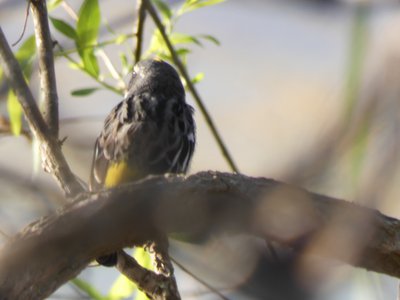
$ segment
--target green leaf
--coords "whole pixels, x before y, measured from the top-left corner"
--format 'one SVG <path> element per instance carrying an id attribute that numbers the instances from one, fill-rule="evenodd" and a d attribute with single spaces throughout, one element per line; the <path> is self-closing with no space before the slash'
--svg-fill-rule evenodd
<path id="1" fill-rule="evenodd" d="M 36 52 L 35 36 L 31 35 L 31 36 L 27 38 L 18 50 L 16 51 L 15 56 L 20 65 L 26 79 L 29 81 L 32 71 L 32 64 L 33 58 Z M 22 108 L 15 94 L 12 90 L 9 90 L 7 100 L 7 107 L 8 113 L 10 120 L 11 130 L 13 134 L 17 136 L 20 135 L 22 128 Z"/>
<path id="2" fill-rule="evenodd" d="M 92 88 L 87 88 L 79 89 L 71 91 L 71 95 L 74 96 L 78 97 L 87 96 L 91 94 L 100 89 L 99 87 L 94 87 Z"/>
<path id="3" fill-rule="evenodd" d="M 100 11 L 98 0 L 85 0 L 82 5 L 79 11 L 76 32 L 77 36 L 76 45 L 77 43 L 78 52 L 81 57 L 83 64 L 84 68 L 92 75 L 97 78 L 99 75 L 99 67 L 96 56 L 94 54 L 94 47 L 97 43 L 98 36 L 100 23 L 101 18 Z"/>
<path id="4" fill-rule="evenodd" d="M 21 132 L 22 128 L 22 108 L 15 94 L 12 90 L 9 90 L 8 94 L 7 103 L 8 114 L 9 116 L 11 128 L 12 133 L 16 136 L 19 136 Z"/>
<path id="5" fill-rule="evenodd" d="M 176 52 L 178 55 L 183 57 L 192 52 L 190 49 L 186 48 L 179 48 L 175 50 L 177 51 Z"/>
<path id="6" fill-rule="evenodd" d="M 126 54 L 122 52 L 120 52 L 119 55 L 121 61 L 122 69 L 122 73 L 125 74 L 129 73 L 131 67 L 130 65 Z"/>
<path id="7" fill-rule="evenodd" d="M 81 70 L 82 66 L 81 68 L 81 65 L 78 64 L 73 62 L 68 62 L 69 67 L 74 70 Z"/>
<path id="8" fill-rule="evenodd" d="M 193 36 L 181 33 L 177 33 L 175 32 L 171 34 L 170 37 L 171 42 L 175 45 L 180 44 L 188 44 L 192 43 L 202 46 L 201 42 L 195 37 Z"/>
<path id="9" fill-rule="evenodd" d="M 152 260 L 149 254 L 142 248 L 135 248 L 135 250 L 134 257 L 139 264 L 145 268 L 150 269 L 152 269 Z M 148 297 L 142 292 L 138 290 L 136 296 L 135 295 L 135 300 L 148 300 Z"/>
<path id="10" fill-rule="evenodd" d="M 27 38 L 15 54 L 16 57 L 18 61 L 26 60 L 30 60 L 36 52 L 36 46 L 35 39 L 34 35 L 31 35 L 31 36 Z"/>
<path id="11" fill-rule="evenodd" d="M 120 36 L 119 34 L 115 40 L 115 42 L 118 46 L 119 45 L 126 41 L 128 37 L 127 36 L 126 34 L 120 34 Z"/>
<path id="12" fill-rule="evenodd" d="M 16 59 L 17 59 L 26 78 L 30 78 L 32 71 L 32 66 L 33 58 L 36 53 L 36 46 L 35 39 L 34 35 L 31 35 L 31 36 L 27 38 L 15 54 Z"/>
<path id="13" fill-rule="evenodd" d="M 103 296 L 91 285 L 87 282 L 81 279 L 77 278 L 71 280 L 72 283 L 81 290 L 85 292 L 87 295 L 91 297 L 91 299 L 99 300 L 103 300 L 107 299 L 107 298 Z"/>
<path id="14" fill-rule="evenodd" d="M 89 49 L 87 49 L 83 51 L 82 56 L 83 65 L 85 70 L 96 78 L 98 78 L 100 71 L 97 59 L 93 51 Z"/>
<path id="15" fill-rule="evenodd" d="M 94 45 L 97 41 L 101 17 L 99 7 L 98 0 L 85 0 L 81 7 L 79 11 L 77 26 L 76 30 L 81 46 Z"/>
<path id="16" fill-rule="evenodd" d="M 64 0 L 51 0 L 47 2 L 47 7 L 48 11 L 52 11 L 53 10 L 60 5 L 63 1 Z"/>
<path id="17" fill-rule="evenodd" d="M 152 36 L 149 49 L 148 51 L 157 55 L 166 54 L 164 53 L 169 53 L 168 49 L 158 29 L 155 29 Z"/>
<path id="18" fill-rule="evenodd" d="M 63 34 L 67 37 L 75 41 L 77 40 L 77 34 L 74 28 L 63 20 L 51 17 L 50 18 L 50 19 L 53 25 L 59 32 Z"/>
<path id="19" fill-rule="evenodd" d="M 227 0 L 205 0 L 207 1 L 199 0 L 187 0 L 178 11 L 177 14 L 180 15 L 203 7 L 215 5 L 223 2 Z"/>
<path id="20" fill-rule="evenodd" d="M 198 73 L 192 80 L 191 80 L 193 84 L 196 84 L 203 80 L 205 75 L 203 72 Z"/>
<path id="21" fill-rule="evenodd" d="M 136 285 L 133 284 L 128 278 L 123 275 L 120 275 L 114 282 L 107 297 L 108 299 L 113 300 L 117 300 L 129 298 L 137 289 Z"/>
<path id="22" fill-rule="evenodd" d="M 152 1 L 157 7 L 160 12 L 165 20 L 170 20 L 172 16 L 172 13 L 168 5 L 162 0 L 152 0 Z"/>
<path id="23" fill-rule="evenodd" d="M 199 37 L 210 41 L 216 45 L 219 46 L 221 45 L 220 41 L 218 39 L 211 35 L 203 34 L 204 35 L 199 35 Z"/>

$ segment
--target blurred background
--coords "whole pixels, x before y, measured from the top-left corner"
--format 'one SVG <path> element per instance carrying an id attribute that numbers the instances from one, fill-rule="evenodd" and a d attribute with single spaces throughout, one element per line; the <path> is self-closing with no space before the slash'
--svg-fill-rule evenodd
<path id="1" fill-rule="evenodd" d="M 400 102 L 400 8 L 397 1 L 336 1 L 228 0 L 220 4 L 197 10 L 179 19 L 174 30 L 192 35 L 211 34 L 220 41 L 220 46 L 204 41 L 203 47 L 193 46 L 187 62 L 190 74 L 205 73 L 204 79 L 196 85 L 240 171 L 250 176 L 262 176 L 299 185 L 312 191 L 357 202 L 377 209 L 390 216 L 400 218 L 399 181 Z M 8 234 L 13 234 L 31 221 L 52 211 L 63 203 L 62 196 L 52 177 L 42 172 L 35 161 L 34 147 L 24 136 L 16 137 L 3 133 L 0 143 L 0 229 Z M 67 60 L 61 57 L 56 60 L 57 83 L 60 101 L 60 137 L 67 137 L 63 150 L 74 172 L 84 181 L 88 180 L 94 140 L 102 128 L 104 117 L 122 98 L 111 91 L 103 89 L 84 97 L 71 96 L 71 91 L 99 85 L 82 72 L 71 69 Z M 259 245 L 259 241 L 230 240 L 222 244 L 211 241 L 205 249 L 174 243 L 172 247 L 179 261 L 192 266 L 195 272 L 223 290 L 230 299 L 264 299 L 250 292 L 241 284 L 249 278 L 233 274 L 239 270 L 252 275 L 257 265 L 252 251 L 243 250 L 243 245 Z M 393 278 L 333 263 L 319 261 L 318 276 L 313 277 L 313 299 L 396 299 L 398 284 Z M 131 33 L 134 25 L 136 2 L 129 0 L 104 0 L 100 2 L 102 23 L 99 41 L 106 41 L 113 37 L 107 26 L 119 33 Z M 190 173 L 205 170 L 230 171 L 201 115 L 196 112 L 198 138 L 197 146 Z M 0 0 L 0 24 L 10 43 L 16 42 L 22 31 L 26 8 L 26 1 Z M 178 280 L 183 299 L 218 299 L 215 295 L 177 267 Z M 83 271 L 81 278 L 91 283 L 103 293 L 107 293 L 118 274 L 115 270 L 93 267 Z M 134 40 L 123 45 L 109 45 L 103 49 L 117 69 L 121 70 L 120 53 L 132 51 Z M 79 299 L 85 297 L 72 285 L 65 285 L 51 299 Z M 7 88 L 1 83 L 0 114 L 7 117 Z M 149 17 L 145 26 L 145 50 L 149 45 L 154 26 Z M 67 50 L 74 44 L 53 29 L 53 37 Z M 61 5 L 51 12 L 52 16 L 73 22 Z M 39 94 L 38 70 L 35 64 L 31 87 L 35 95 Z M 69 5 L 77 11 L 83 1 L 69 0 Z M 33 33 L 33 24 L 29 18 L 25 38 Z M 182 1 L 170 1 L 171 7 L 175 7 Z M 104 71 L 105 79 L 112 82 L 111 76 Z M 197 107 L 189 94 L 188 102 Z M 226 255 L 228 243 L 231 255 Z"/>

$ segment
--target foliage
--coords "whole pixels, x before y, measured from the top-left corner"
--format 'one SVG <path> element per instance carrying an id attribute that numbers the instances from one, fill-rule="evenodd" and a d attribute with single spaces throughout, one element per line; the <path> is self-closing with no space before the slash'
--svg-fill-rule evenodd
<path id="1" fill-rule="evenodd" d="M 34 57 L 36 53 L 35 37 L 33 36 L 28 37 L 15 54 L 15 56 L 20 65 L 24 75 L 27 81 L 29 82 L 32 74 L 32 66 Z M 7 108 L 11 126 L 11 130 L 14 135 L 20 135 L 22 128 L 22 109 L 20 105 L 14 92 L 10 89 L 8 93 L 7 102 Z"/>
<path id="2" fill-rule="evenodd" d="M 64 50 L 60 45 L 60 50 L 56 55 L 64 57 L 68 59 L 72 68 L 81 70 L 98 82 L 101 85 L 97 87 L 85 87 L 72 91 L 71 96 L 86 96 L 102 88 L 108 89 L 120 94 L 123 93 L 124 85 L 121 78 L 123 78 L 131 71 L 134 59 L 129 42 L 135 36 L 134 33 L 120 34 L 116 33 L 110 26 L 106 26 L 107 31 L 112 34 L 113 38 L 102 42 L 98 42 L 98 38 L 101 22 L 101 15 L 98 0 L 85 0 L 79 10 L 77 22 L 73 24 L 61 19 L 50 17 L 50 20 L 55 30 L 68 39 L 74 41 L 76 49 Z M 200 8 L 213 5 L 224 1 L 225 0 L 211 1 L 185 1 L 182 5 L 177 8 L 171 8 L 164 0 L 153 0 L 163 18 L 163 22 L 171 41 L 175 47 L 182 61 L 186 62 L 188 54 L 192 52 L 191 46 L 203 46 L 203 41 L 209 41 L 217 45 L 221 44 L 216 38 L 208 34 L 196 35 L 196 36 L 175 31 L 175 27 L 180 18 L 186 14 Z M 99 55 L 95 54 L 100 50 L 103 51 L 106 46 L 111 44 L 126 45 L 129 51 L 120 53 L 120 62 L 121 66 L 116 83 L 106 83 L 104 79 L 112 76 L 99 66 Z M 149 48 L 146 52 L 145 56 L 157 56 L 165 60 L 172 62 L 171 56 L 158 30 L 156 28 L 152 34 Z M 199 83 L 204 77 L 204 73 L 199 73 L 193 77 L 192 83 Z M 57 7 L 61 1 L 52 0 L 50 4 L 52 8 Z M 77 52 L 80 59 L 76 60 L 70 55 Z"/>

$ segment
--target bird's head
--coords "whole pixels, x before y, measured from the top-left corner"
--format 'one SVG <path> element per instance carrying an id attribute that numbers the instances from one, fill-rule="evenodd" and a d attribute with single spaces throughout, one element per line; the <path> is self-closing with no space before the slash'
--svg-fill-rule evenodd
<path id="1" fill-rule="evenodd" d="M 155 59 L 146 59 L 137 63 L 134 67 L 128 87 L 128 93 L 145 93 L 156 94 L 161 92 L 167 97 L 174 95 L 184 96 L 184 88 L 177 72 L 171 65 L 161 60 Z"/>

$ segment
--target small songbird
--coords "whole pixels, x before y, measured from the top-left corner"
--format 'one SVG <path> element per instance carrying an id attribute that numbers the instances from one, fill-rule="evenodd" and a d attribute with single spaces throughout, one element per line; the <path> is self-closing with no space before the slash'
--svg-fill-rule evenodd
<path id="1" fill-rule="evenodd" d="M 134 67 L 125 98 L 114 108 L 106 118 L 103 129 L 96 141 L 95 146 L 90 178 L 90 189 L 94 191 L 105 188 L 110 188 L 125 183 L 141 179 L 151 174 L 178 173 L 186 173 L 195 147 L 195 125 L 193 117 L 193 108 L 186 103 L 184 89 L 178 74 L 174 68 L 166 62 L 156 59 L 149 59 L 138 62 Z M 112 266 L 117 263 L 117 254 L 113 253 L 96 259 L 101 265 Z"/>

